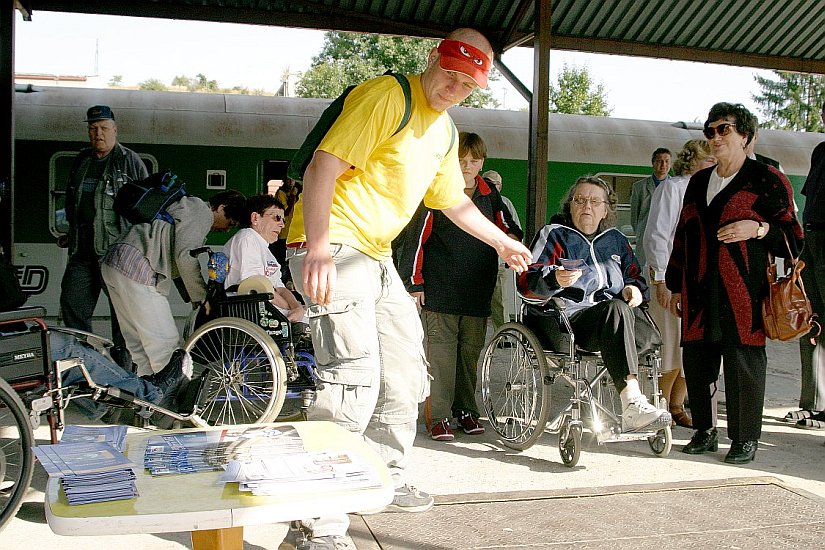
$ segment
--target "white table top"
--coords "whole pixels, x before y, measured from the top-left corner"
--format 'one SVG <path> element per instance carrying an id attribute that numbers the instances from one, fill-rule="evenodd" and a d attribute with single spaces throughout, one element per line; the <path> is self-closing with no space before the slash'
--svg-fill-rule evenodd
<path id="1" fill-rule="evenodd" d="M 135 499 L 69 506 L 56 478 L 50 478 L 46 488 L 45 503 L 46 518 L 53 532 L 63 535 L 97 535 L 175 532 L 226 528 L 279 522 L 380 508 L 391 502 L 394 490 L 390 473 L 377 454 L 364 442 L 362 437 L 330 422 L 306 421 L 293 424 L 300 434 L 306 451 L 345 451 L 355 459 L 373 467 L 382 483 L 380 488 L 359 489 L 332 487 L 330 491 L 291 492 L 275 496 L 255 496 L 238 490 L 238 484 L 219 482 L 220 471 L 153 477 L 142 467 L 147 438 L 164 432 L 150 431 L 127 435 L 125 454 L 135 464 L 136 484 L 140 496 Z M 205 428 L 222 429 L 227 427 Z"/>

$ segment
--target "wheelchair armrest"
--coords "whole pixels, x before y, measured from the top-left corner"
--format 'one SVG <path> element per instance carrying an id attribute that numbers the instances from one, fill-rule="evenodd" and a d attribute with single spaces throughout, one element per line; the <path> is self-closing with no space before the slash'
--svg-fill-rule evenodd
<path id="1" fill-rule="evenodd" d="M 566 309 L 566 304 L 562 298 L 558 297 L 553 297 L 548 301 L 558 311 L 563 313 Z"/>

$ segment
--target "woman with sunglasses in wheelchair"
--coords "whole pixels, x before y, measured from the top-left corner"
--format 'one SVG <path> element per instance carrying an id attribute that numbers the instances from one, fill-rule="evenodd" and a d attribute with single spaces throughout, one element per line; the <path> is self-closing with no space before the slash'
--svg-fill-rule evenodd
<path id="1" fill-rule="evenodd" d="M 725 395 L 729 438 L 733 441 L 724 462 L 735 464 L 749 463 L 754 459 L 760 437 L 767 362 L 760 304 L 767 291 L 768 252 L 780 257 L 787 256 L 786 239 L 794 255 L 802 246 L 802 231 L 794 212 L 792 188 L 787 178 L 775 168 L 748 158 L 745 150 L 754 137 L 757 125 L 756 117 L 740 104 L 718 103 L 711 108 L 704 126 L 704 133 L 719 164 L 693 174 L 686 190 L 665 279 L 668 289 L 672 291 L 671 311 L 682 318 L 683 363 L 695 434 L 682 451 L 692 455 L 718 450 L 718 432 L 713 426 L 712 407 L 712 388 L 719 376 L 720 364 L 724 359 Z"/>
<path id="2" fill-rule="evenodd" d="M 609 185 L 598 177 L 581 177 L 571 188 L 561 203 L 561 211 L 538 233 L 532 245 L 533 262 L 526 273 L 520 275 L 518 281 L 522 296 L 535 304 L 527 306 L 523 322 L 540 337 L 553 333 L 555 322 L 548 297 L 558 297 L 564 302 L 577 344 L 588 351 L 599 351 L 621 399 L 623 432 L 660 429 L 671 424 L 671 417 L 669 413 L 650 404 L 641 391 L 637 377 L 640 356 L 661 343 L 657 331 L 638 308 L 647 294 L 647 287 L 638 262 L 626 237 L 615 228 L 617 196 Z M 542 300 L 545 305 L 535 305 Z"/>

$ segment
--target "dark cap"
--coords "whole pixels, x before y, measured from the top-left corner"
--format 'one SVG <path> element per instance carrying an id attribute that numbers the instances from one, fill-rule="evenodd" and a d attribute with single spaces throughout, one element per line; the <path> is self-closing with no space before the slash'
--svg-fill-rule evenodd
<path id="1" fill-rule="evenodd" d="M 87 110 L 87 118 L 83 121 L 87 122 L 91 122 L 101 120 L 115 120 L 114 114 L 109 106 L 105 105 L 97 105 L 92 107 Z"/>

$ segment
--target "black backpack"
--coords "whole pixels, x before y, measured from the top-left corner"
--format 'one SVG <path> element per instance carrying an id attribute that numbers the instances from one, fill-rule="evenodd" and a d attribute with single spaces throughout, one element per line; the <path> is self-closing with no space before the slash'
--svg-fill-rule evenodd
<path id="1" fill-rule="evenodd" d="M 188 194 L 185 189 L 185 184 L 170 169 L 152 174 L 143 180 L 126 182 L 115 196 L 113 207 L 114 211 L 132 224 L 143 223 L 149 223 L 156 219 L 160 219 L 174 224 L 174 219 L 166 210 L 169 206 Z"/>
<path id="2" fill-rule="evenodd" d="M 304 173 L 318 146 L 333 124 L 341 114 L 346 97 L 357 85 L 350 85 L 323 111 L 318 121 L 309 133 L 300 147 L 293 156 L 288 166 L 287 176 L 296 181 L 303 181 Z M 408 124 L 411 114 L 411 90 L 409 81 L 405 76 L 388 70 L 383 74 L 392 76 L 397 80 L 403 91 L 405 100 L 405 111 L 399 126 L 392 135 L 398 134 Z"/>
<path id="3" fill-rule="evenodd" d="M 15 267 L 10 263 L 2 253 L 0 253 L 0 311 L 9 311 L 17 308 L 21 306 L 25 303 L 27 296 L 22 290 L 20 286 Z"/>

